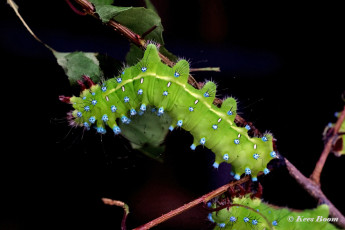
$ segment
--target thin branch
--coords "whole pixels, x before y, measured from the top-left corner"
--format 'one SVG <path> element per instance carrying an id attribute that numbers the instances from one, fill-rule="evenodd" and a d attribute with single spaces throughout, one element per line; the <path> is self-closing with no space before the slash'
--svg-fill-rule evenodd
<path id="1" fill-rule="evenodd" d="M 285 160 L 286 166 L 290 174 L 303 188 L 305 190 L 313 197 L 318 200 L 319 203 L 323 204 L 327 204 L 329 207 L 329 215 L 334 218 L 338 218 L 338 221 L 334 223 L 342 228 L 345 228 L 345 218 L 342 214 L 332 203 L 325 195 L 322 191 L 319 185 L 314 182 L 310 179 L 306 177 L 291 163 L 285 158 Z"/>
<path id="2" fill-rule="evenodd" d="M 134 229 L 135 230 L 144 230 L 149 229 L 169 219 L 202 203 L 205 203 L 214 198 L 217 197 L 227 191 L 229 188 L 239 184 L 243 184 L 251 178 L 247 176 L 237 181 L 229 182 L 231 183 L 222 186 L 215 190 L 196 199 L 182 206 L 163 215 L 141 226 Z"/>
<path id="3" fill-rule="evenodd" d="M 190 72 L 194 72 L 207 71 L 220 72 L 220 68 L 218 67 L 205 67 L 201 68 L 190 68 Z"/>
<path id="4" fill-rule="evenodd" d="M 36 35 L 27 24 L 20 14 L 19 12 L 19 8 L 13 0 L 7 0 L 7 4 L 9 4 L 14 11 L 17 16 L 21 21 L 24 26 L 28 31 L 34 38 L 34 39 L 42 44 L 47 48 L 53 52 L 53 53 L 56 52 L 54 49 L 46 44 L 36 36 Z"/>
<path id="5" fill-rule="evenodd" d="M 126 220 L 129 213 L 129 209 L 128 205 L 121 201 L 109 199 L 110 198 L 102 198 L 103 203 L 108 205 L 112 205 L 116 206 L 121 207 L 124 209 L 124 213 L 123 218 L 121 224 L 121 230 L 126 230 Z"/>
<path id="6" fill-rule="evenodd" d="M 83 16 L 87 15 L 87 13 L 83 11 L 79 11 L 70 1 L 71 0 L 65 0 L 66 2 L 75 13 L 79 15 Z"/>
<path id="7" fill-rule="evenodd" d="M 345 114 L 345 105 L 344 108 L 335 125 L 332 136 L 329 138 L 319 159 L 312 174 L 311 173 L 310 179 L 318 185 L 320 186 L 320 179 L 321 173 L 325 164 L 327 158 L 329 154 L 332 150 L 333 145 L 337 139 L 338 138 L 338 134 L 342 123 L 344 122 Z"/>

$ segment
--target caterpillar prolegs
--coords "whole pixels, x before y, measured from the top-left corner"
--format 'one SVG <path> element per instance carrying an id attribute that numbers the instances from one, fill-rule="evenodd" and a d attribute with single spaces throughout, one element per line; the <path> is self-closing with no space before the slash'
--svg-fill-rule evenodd
<path id="1" fill-rule="evenodd" d="M 127 124 L 131 121 L 131 117 L 143 114 L 149 106 L 157 107 L 157 116 L 167 113 L 172 117 L 172 123 L 169 129 L 181 128 L 192 133 L 194 140 L 190 147 L 193 151 L 199 146 L 204 146 L 211 150 L 215 153 L 215 161 L 213 165 L 216 169 L 222 162 L 231 163 L 233 176 L 238 180 L 242 174 L 251 175 L 253 181 L 257 181 L 257 176 L 260 171 L 268 174 L 267 163 L 277 155 L 273 149 L 273 135 L 267 134 L 262 137 L 252 137 L 248 135 L 249 126 L 239 127 L 234 123 L 237 107 L 235 98 L 226 98 L 219 109 L 213 103 L 216 92 L 216 84 L 209 80 L 199 91 L 187 83 L 189 74 L 189 63 L 185 60 L 180 60 L 172 67 L 163 64 L 158 54 L 157 47 L 153 44 L 148 44 L 144 56 L 136 65 L 127 68 L 119 75 L 100 84 L 93 84 L 88 78 L 90 89 L 83 89 L 79 97 L 75 96 L 69 98 L 61 96 L 61 100 L 71 103 L 74 109 L 70 115 L 72 125 L 83 126 L 86 130 L 93 126 L 103 135 L 106 131 L 106 126 L 110 127 L 116 135 L 121 133 L 118 122 Z"/>
<path id="2" fill-rule="evenodd" d="M 271 229 L 292 230 L 290 229 L 299 230 L 307 229 L 322 230 L 332 230 L 337 229 L 333 224 L 329 223 L 337 220 L 328 217 L 329 213 L 329 208 L 326 204 L 321 205 L 314 209 L 309 209 L 301 211 L 293 211 L 286 208 L 278 208 L 263 202 L 258 198 L 252 198 L 248 195 L 240 197 L 235 197 L 232 202 L 232 206 L 229 208 L 224 208 L 220 210 L 209 213 L 208 220 L 216 224 L 214 229 L 235 230 L 235 229 L 242 230 L 260 230 Z M 208 203 L 208 208 L 217 209 L 217 202 L 212 203 Z"/>

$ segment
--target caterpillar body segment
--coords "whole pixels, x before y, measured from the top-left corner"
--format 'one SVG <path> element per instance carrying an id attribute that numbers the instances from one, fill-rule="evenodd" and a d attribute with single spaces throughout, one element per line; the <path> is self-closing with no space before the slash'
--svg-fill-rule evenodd
<path id="1" fill-rule="evenodd" d="M 238 180 L 242 174 L 251 175 L 253 180 L 257 180 L 257 175 L 260 171 L 269 172 L 266 167 L 268 162 L 277 156 L 273 150 L 273 137 L 267 134 L 263 137 L 249 137 L 247 127 L 237 127 L 234 121 L 236 116 L 237 104 L 235 98 L 227 98 L 219 108 L 213 104 L 216 94 L 216 84 L 209 80 L 199 91 L 187 83 L 189 74 L 189 63 L 185 60 L 181 60 L 172 68 L 162 63 L 158 55 L 157 47 L 153 44 L 149 44 L 142 59 L 134 66 L 128 67 L 119 75 L 100 84 L 92 85 L 90 89 L 84 89 L 79 96 L 71 97 L 69 101 L 73 107 L 73 124 L 89 129 L 94 125 L 99 133 L 105 134 L 107 125 L 118 135 L 121 131 L 118 126 L 119 122 L 126 124 L 130 123 L 131 117 L 145 113 L 148 106 L 156 107 L 157 117 L 167 112 L 173 121 L 169 129 L 182 128 L 191 133 L 195 137 L 190 149 L 196 150 L 197 146 L 203 146 L 212 150 L 215 154 L 215 162 L 213 166 L 217 168 L 223 162 L 232 164 L 232 172 Z"/>

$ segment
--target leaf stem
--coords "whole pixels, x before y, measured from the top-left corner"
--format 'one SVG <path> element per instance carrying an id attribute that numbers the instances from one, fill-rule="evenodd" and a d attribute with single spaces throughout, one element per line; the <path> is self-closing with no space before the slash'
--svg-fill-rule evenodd
<path id="1" fill-rule="evenodd" d="M 124 209 L 124 213 L 123 218 L 121 224 L 121 230 L 126 230 L 126 223 L 127 217 L 129 213 L 129 209 L 128 205 L 121 201 L 109 199 L 110 198 L 102 198 L 103 203 L 108 205 L 112 205 L 116 206 L 121 207 Z"/>
<path id="2" fill-rule="evenodd" d="M 337 121 L 333 130 L 332 136 L 327 141 L 323 151 L 310 177 L 310 179 L 314 182 L 319 186 L 320 186 L 320 179 L 321 173 L 325 164 L 327 158 L 332 149 L 334 143 L 337 139 L 339 130 L 344 120 L 345 116 L 345 105 L 344 108 L 342 112 Z"/>

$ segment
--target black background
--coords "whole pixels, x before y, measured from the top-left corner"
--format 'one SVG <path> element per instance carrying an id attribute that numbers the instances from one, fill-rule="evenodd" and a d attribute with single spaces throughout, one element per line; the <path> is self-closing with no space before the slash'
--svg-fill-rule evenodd
<path id="1" fill-rule="evenodd" d="M 2 93 L 2 147 L 0 165 L 0 229 L 119 229 L 122 212 L 121 208 L 104 206 L 99 198 L 108 197 L 124 201 L 129 204 L 131 212 L 128 221 L 128 228 L 139 226 L 230 181 L 229 166 L 221 165 L 218 171 L 211 168 L 213 154 L 203 148 L 193 152 L 188 149 L 193 139 L 187 132 L 175 131 L 166 138 L 167 150 L 162 164 L 146 158 L 131 149 L 126 140 L 109 134 L 101 137 L 94 132 L 83 133 L 77 129 L 69 130 L 64 115 L 71 109 L 57 100 L 59 95 L 70 95 L 75 92 L 71 89 L 62 69 L 58 66 L 51 52 L 33 38 L 25 29 L 10 7 L 3 0 L 0 7 L 0 37 Z M 271 131 L 277 140 L 278 151 L 306 175 L 310 175 L 323 148 L 322 135 L 323 129 L 330 121 L 335 122 L 334 112 L 342 110 L 343 104 L 341 95 L 344 90 L 343 25 L 344 18 L 340 11 L 341 7 L 333 3 L 297 3 L 286 1 L 260 3 L 247 1 L 176 1 L 153 1 L 162 19 L 166 46 L 172 53 L 190 60 L 192 67 L 216 66 L 221 68 L 221 73 L 207 72 L 193 74 L 197 80 L 211 79 L 219 83 L 218 97 L 232 95 L 238 99 L 240 114 L 262 131 Z M 31 28 L 41 40 L 60 52 L 71 52 L 77 50 L 105 53 L 123 62 L 129 47 L 127 40 L 91 17 L 76 15 L 64 1 L 17 1 L 19 10 Z M 264 199 L 274 204 L 299 209 L 315 207 L 316 203 L 288 174 L 283 167 L 260 179 L 264 187 Z M 342 189 L 345 159 L 329 155 L 321 179 L 323 192 L 345 214 L 345 206 Z M 206 219 L 207 213 L 200 206 L 158 226 L 157 229 L 208 229 L 212 226 Z M 123 5 L 142 5 L 137 1 L 118 1 Z"/>

